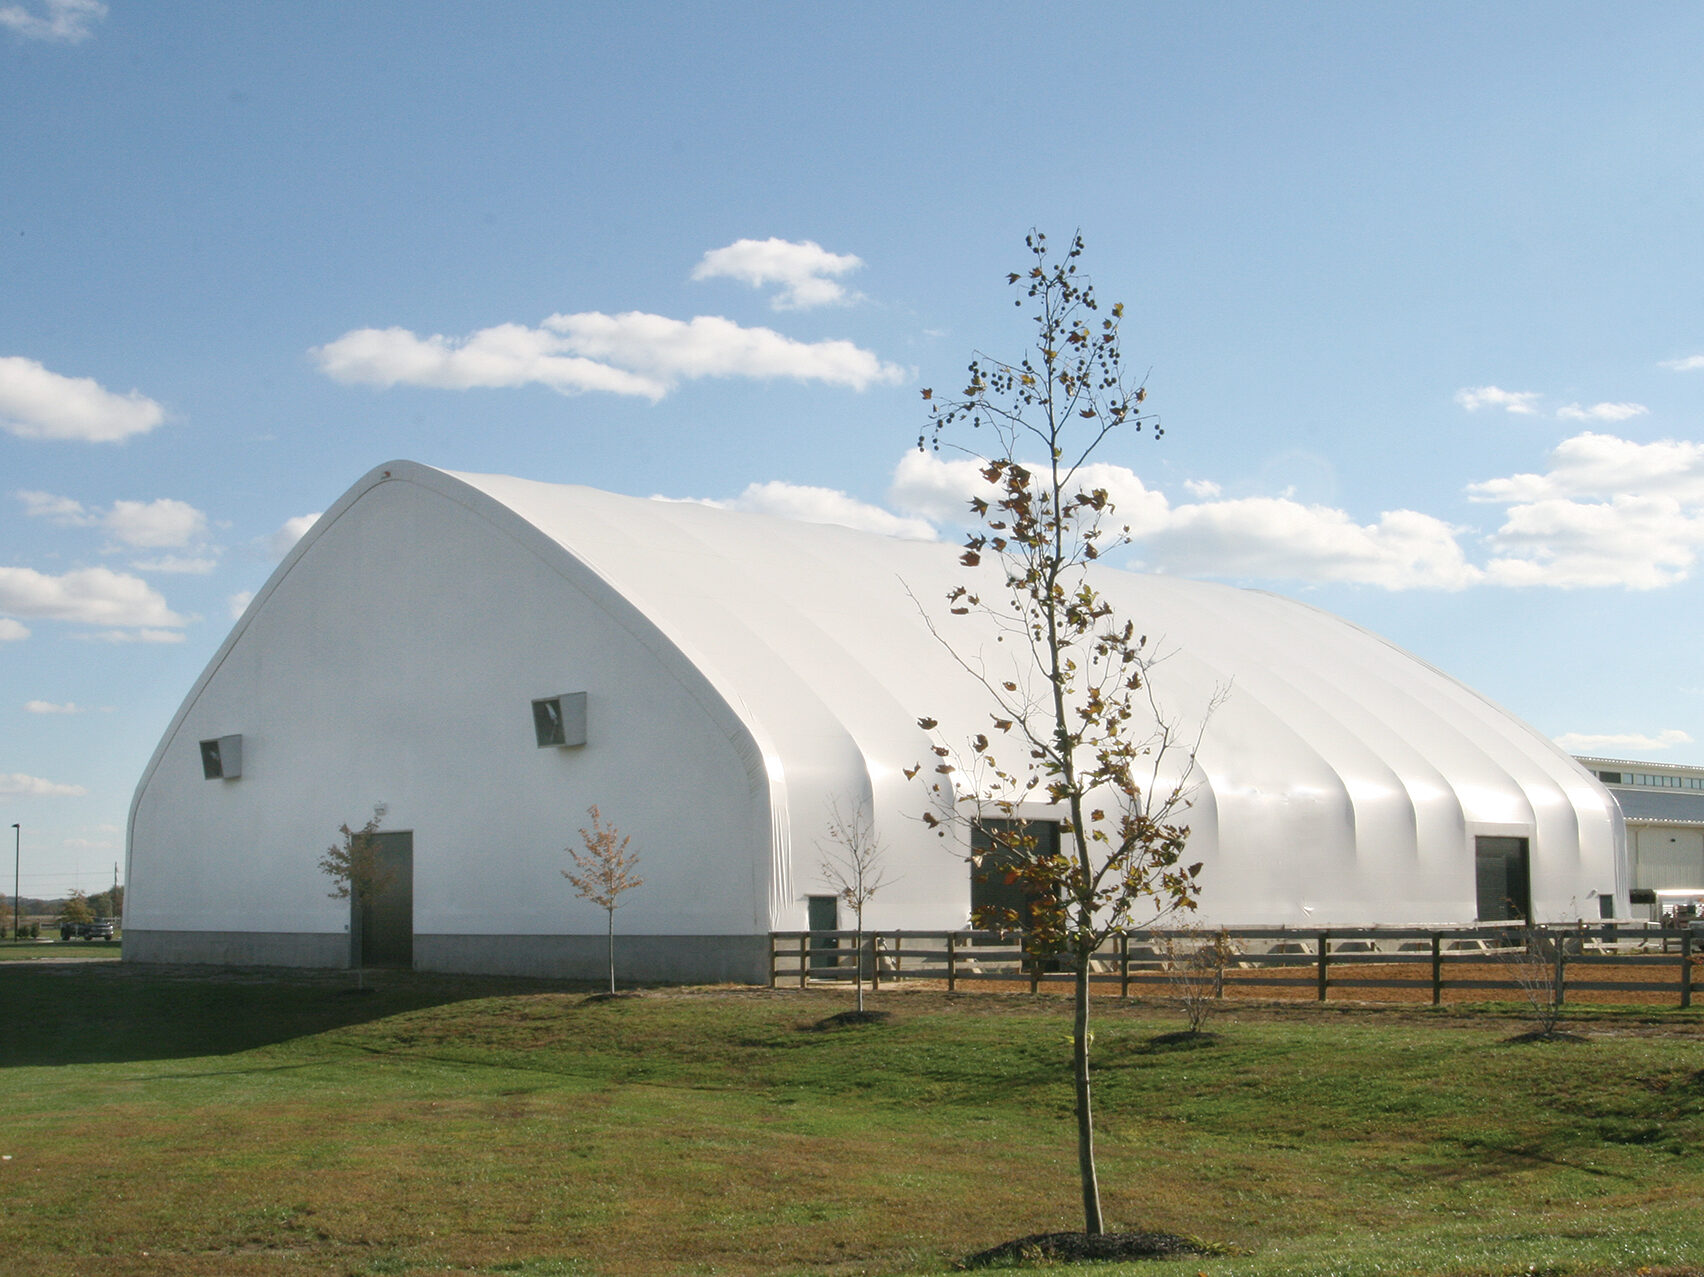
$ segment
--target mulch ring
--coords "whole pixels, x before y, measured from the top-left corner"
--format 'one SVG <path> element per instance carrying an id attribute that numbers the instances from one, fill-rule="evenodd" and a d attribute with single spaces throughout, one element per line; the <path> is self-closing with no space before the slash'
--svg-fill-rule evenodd
<path id="1" fill-rule="evenodd" d="M 1173 1258 L 1188 1255 L 1209 1255 L 1222 1253 L 1220 1248 L 1180 1235 L 1162 1232 L 1126 1232 L 1091 1235 L 1080 1232 L 1059 1232 L 1033 1235 L 1007 1242 L 966 1257 L 959 1266 L 966 1269 L 1043 1264 Z"/>

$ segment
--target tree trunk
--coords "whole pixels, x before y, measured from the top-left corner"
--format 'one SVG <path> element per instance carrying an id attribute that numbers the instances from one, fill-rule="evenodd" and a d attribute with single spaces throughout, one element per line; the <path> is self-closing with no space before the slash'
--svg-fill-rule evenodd
<path id="1" fill-rule="evenodd" d="M 614 940 L 613 920 L 614 912 L 612 908 L 608 913 L 607 954 L 609 981 L 609 993 L 613 995 L 616 991 Z"/>
<path id="2" fill-rule="evenodd" d="M 1073 1037 L 1073 1057 L 1078 1133 L 1078 1153 L 1086 1235 L 1099 1235 L 1104 1231 L 1094 1153 L 1089 1055 L 1089 955 L 1079 952 L 1075 957 L 1075 1007 Z"/>
<path id="3" fill-rule="evenodd" d="M 857 1012 L 861 1014 L 864 1010 L 864 992 L 862 976 L 862 932 L 860 919 L 858 929 L 856 933 L 854 954 L 855 970 L 856 1004 Z M 872 962 L 878 960 L 872 951 Z"/>

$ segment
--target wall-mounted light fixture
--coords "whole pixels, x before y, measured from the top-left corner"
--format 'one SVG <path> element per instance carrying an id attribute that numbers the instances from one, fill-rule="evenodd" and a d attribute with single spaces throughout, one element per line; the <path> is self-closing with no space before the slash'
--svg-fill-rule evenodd
<path id="1" fill-rule="evenodd" d="M 532 700 L 532 707 L 536 741 L 539 748 L 580 746 L 586 744 L 586 692 L 576 692 Z"/>
<path id="2" fill-rule="evenodd" d="M 236 779 L 242 775 L 242 735 L 235 734 L 200 741 L 200 750 L 205 779 Z"/>

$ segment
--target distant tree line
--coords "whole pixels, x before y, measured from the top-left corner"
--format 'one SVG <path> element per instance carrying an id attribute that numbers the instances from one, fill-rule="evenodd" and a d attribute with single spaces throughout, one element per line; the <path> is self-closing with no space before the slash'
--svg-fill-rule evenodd
<path id="1" fill-rule="evenodd" d="M 40 919 L 47 917 L 57 921 L 90 922 L 98 918 L 122 919 L 125 888 L 120 885 L 92 895 L 77 890 L 62 898 L 47 898 L 20 896 L 16 899 L 19 929 L 25 937 L 39 937 Z M 14 912 L 12 896 L 0 892 L 0 938 L 12 938 Z"/>

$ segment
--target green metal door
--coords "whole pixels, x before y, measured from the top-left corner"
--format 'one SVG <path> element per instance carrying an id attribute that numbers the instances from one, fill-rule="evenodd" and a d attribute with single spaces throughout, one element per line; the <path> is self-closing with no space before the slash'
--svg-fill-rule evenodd
<path id="1" fill-rule="evenodd" d="M 838 896 L 809 896 L 808 901 L 808 925 L 812 933 L 811 942 L 812 951 L 810 965 L 814 970 L 836 966 L 838 962 L 838 956 L 819 951 L 839 949 L 839 941 L 837 937 L 813 934 L 838 930 Z"/>
<path id="2" fill-rule="evenodd" d="M 370 967 L 411 968 L 413 927 L 412 889 L 412 832 L 386 832 L 374 834 L 378 884 L 376 889 L 353 902 L 358 926 L 359 964 Z"/>

